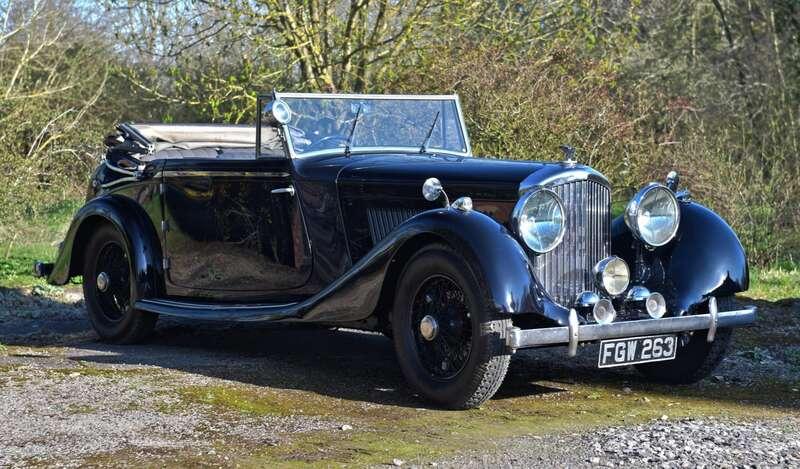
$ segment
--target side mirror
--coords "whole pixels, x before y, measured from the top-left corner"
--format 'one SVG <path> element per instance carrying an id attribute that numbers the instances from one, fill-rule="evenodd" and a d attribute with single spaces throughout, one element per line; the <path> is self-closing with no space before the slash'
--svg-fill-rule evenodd
<path id="1" fill-rule="evenodd" d="M 424 198 L 429 201 L 434 201 L 438 199 L 443 196 L 444 198 L 444 206 L 446 207 L 450 205 L 449 199 L 440 181 L 436 178 L 429 178 L 422 184 L 422 193 Z"/>
<path id="2" fill-rule="evenodd" d="M 428 178 L 423 184 L 422 189 L 422 193 L 424 198 L 429 201 L 434 201 L 440 198 L 443 192 L 443 188 L 441 182 L 436 178 Z"/>

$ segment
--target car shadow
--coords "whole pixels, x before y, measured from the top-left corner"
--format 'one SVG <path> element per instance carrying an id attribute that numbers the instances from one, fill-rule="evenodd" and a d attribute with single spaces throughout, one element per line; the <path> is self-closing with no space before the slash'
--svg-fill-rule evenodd
<path id="1" fill-rule="evenodd" d="M 65 307 L 61 302 L 41 298 L 33 300 L 34 306 L 47 310 L 49 300 L 52 308 L 71 308 L 82 314 L 52 315 L 27 318 L 24 312 L 17 318 L 0 317 L 0 343 L 21 346 L 70 346 L 67 356 L 70 360 L 101 365 L 147 365 L 230 381 L 278 389 L 293 389 L 341 399 L 407 407 L 428 407 L 407 385 L 398 366 L 392 342 L 382 335 L 343 329 L 337 330 L 299 325 L 269 325 L 196 322 L 162 319 L 154 337 L 145 345 L 112 345 L 97 341 L 79 304 Z M 506 379 L 494 399 L 501 400 L 528 397 L 566 391 L 575 383 L 621 388 L 631 385 L 666 395 L 675 395 L 675 387 L 647 383 L 632 370 L 597 370 L 595 350 L 586 349 L 575 359 L 567 358 L 564 346 L 549 349 L 520 351 L 513 358 Z M 758 325 L 746 333 L 746 342 L 757 341 L 760 333 L 769 333 L 774 318 L 785 320 L 787 299 L 778 306 L 769 302 L 757 302 L 762 311 Z M 738 400 L 735 393 L 710 393 L 700 385 L 680 386 L 680 395 Z M 786 401 L 785 406 L 797 407 L 796 399 Z M 9 306 L 4 299 L 3 308 Z"/>
<path id="2" fill-rule="evenodd" d="M 420 408 L 436 408 L 415 394 L 406 384 L 396 359 L 392 341 L 382 335 L 349 330 L 332 330 L 300 326 L 253 327 L 172 323 L 159 329 L 158 334 L 145 346 L 119 346 L 95 342 L 72 345 L 82 350 L 77 360 L 104 365 L 150 365 L 219 379 L 275 389 L 300 390 L 334 398 L 385 405 Z M 502 386 L 505 396 L 531 396 L 565 391 L 563 389 L 527 381 Z"/>

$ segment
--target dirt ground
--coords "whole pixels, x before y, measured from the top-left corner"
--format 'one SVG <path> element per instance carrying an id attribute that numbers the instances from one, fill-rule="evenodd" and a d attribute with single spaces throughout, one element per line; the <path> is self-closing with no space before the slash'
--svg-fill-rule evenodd
<path id="1" fill-rule="evenodd" d="M 390 341 L 380 335 L 346 330 L 160 321 L 156 336 L 145 345 L 117 346 L 98 342 L 85 316 L 80 290 L 73 286 L 67 289 L 0 289 L 0 455 L 0 466 L 253 466 L 413 466 L 478 467 L 660 465 L 666 467 L 751 464 L 773 466 L 800 465 L 800 340 L 800 299 L 760 303 L 759 325 L 738 333 L 728 356 L 712 377 L 694 386 L 670 387 L 646 383 L 631 369 L 604 371 L 595 369 L 597 347 L 585 347 L 577 359 L 567 359 L 564 348 L 524 351 L 514 356 L 508 377 L 495 398 L 479 409 L 465 412 L 444 411 L 431 407 L 408 390 L 398 369 Z"/>

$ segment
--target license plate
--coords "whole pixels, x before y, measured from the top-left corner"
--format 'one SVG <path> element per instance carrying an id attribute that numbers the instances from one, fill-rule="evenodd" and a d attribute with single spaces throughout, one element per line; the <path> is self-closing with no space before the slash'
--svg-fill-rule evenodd
<path id="1" fill-rule="evenodd" d="M 598 367 L 603 368 L 651 362 L 670 360 L 675 358 L 677 346 L 677 335 L 662 335 L 660 336 L 653 336 L 630 338 L 607 340 L 601 341 L 598 362 Z"/>

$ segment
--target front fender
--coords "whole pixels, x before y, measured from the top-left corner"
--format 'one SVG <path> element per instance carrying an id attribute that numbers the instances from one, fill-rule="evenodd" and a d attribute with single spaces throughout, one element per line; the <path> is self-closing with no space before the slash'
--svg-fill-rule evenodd
<path id="1" fill-rule="evenodd" d="M 496 314 L 509 314 L 539 312 L 543 310 L 544 291 L 535 279 L 529 257 L 523 248 L 507 229 L 488 216 L 476 211 L 465 212 L 453 209 L 442 209 L 425 212 L 409 220 L 404 226 L 410 233 L 427 234 L 441 238 L 463 255 L 483 288 L 486 301 Z"/>
<path id="2" fill-rule="evenodd" d="M 681 220 L 679 229 L 674 240 L 666 246 L 652 252 L 662 266 L 657 270 L 663 270 L 663 280 L 655 288 L 661 288 L 671 301 L 671 307 L 677 312 L 685 312 L 710 296 L 723 297 L 747 290 L 749 285 L 749 275 L 747 258 L 744 248 L 732 228 L 716 213 L 700 204 L 690 201 L 681 203 Z M 620 216 L 614 223 L 612 229 L 612 243 L 614 253 L 624 258 L 632 267 L 635 260 L 635 253 L 631 247 L 634 241 Z"/>
<path id="3" fill-rule="evenodd" d="M 129 256 L 133 265 L 133 300 L 158 297 L 164 290 L 163 283 L 162 253 L 158 236 L 148 217 L 137 203 L 130 199 L 117 195 L 106 195 L 90 201 L 77 212 L 61 245 L 52 271 L 48 277 L 48 283 L 62 285 L 68 282 L 70 278 L 82 274 L 85 245 L 100 223 L 110 223 L 121 233 L 126 242 Z"/>
<path id="4" fill-rule="evenodd" d="M 551 303 L 544 300 L 545 296 L 541 287 L 535 280 L 527 254 L 513 236 L 501 225 L 486 215 L 475 211 L 465 212 L 450 208 L 443 208 L 426 211 L 411 218 L 400 225 L 365 255 L 342 277 L 299 308 L 299 319 L 310 321 L 329 321 L 334 322 L 363 320 L 374 312 L 379 302 L 392 263 L 397 260 L 405 247 L 414 246 L 413 241 L 422 238 L 437 239 L 448 243 L 464 256 L 477 278 L 483 294 L 494 313 L 501 314 L 532 313 L 544 313 L 559 323 L 566 320 L 567 314 Z"/>

